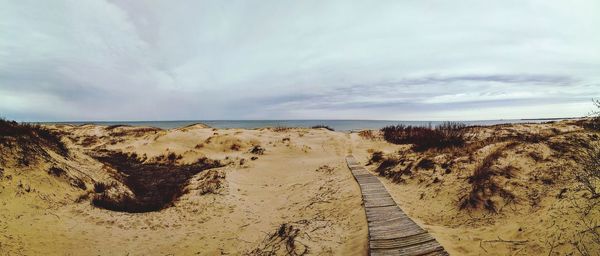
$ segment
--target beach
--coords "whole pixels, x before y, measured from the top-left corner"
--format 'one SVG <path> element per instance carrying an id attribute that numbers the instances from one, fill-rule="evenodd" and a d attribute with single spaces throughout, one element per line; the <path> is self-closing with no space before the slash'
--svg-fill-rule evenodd
<path id="1" fill-rule="evenodd" d="M 369 246 L 367 224 L 360 189 L 347 166 L 345 157 L 351 154 L 382 182 L 400 208 L 413 220 L 436 239 L 452 255 L 560 255 L 574 253 L 583 245 L 591 252 L 600 250 L 590 230 L 600 221 L 598 209 L 585 212 L 589 195 L 576 180 L 576 172 L 581 166 L 577 153 L 580 148 L 598 141 L 598 133 L 585 128 L 579 120 L 469 127 L 465 145 L 449 148 L 416 150 L 409 144 L 389 143 L 380 130 L 334 131 L 324 128 L 277 127 L 249 129 L 220 129 L 201 124 L 165 129 L 143 126 L 54 124 L 41 126 L 59 137 L 60 143 L 46 140 L 44 136 L 32 135 L 25 140 L 17 135 L 3 137 L 1 145 L 0 206 L 0 254 L 5 255 L 301 255 L 367 255 Z M 474 172 L 490 160 L 485 181 L 476 181 Z M 476 184 L 486 187 L 474 195 Z M 161 189 L 162 195 L 152 194 L 152 189 Z"/>

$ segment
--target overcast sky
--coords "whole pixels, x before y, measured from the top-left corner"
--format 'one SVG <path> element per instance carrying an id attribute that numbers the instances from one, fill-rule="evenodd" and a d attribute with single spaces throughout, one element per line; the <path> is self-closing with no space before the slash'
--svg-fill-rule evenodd
<path id="1" fill-rule="evenodd" d="M 281 119 L 379 119 L 402 120 L 460 120 L 583 116 L 592 109 L 591 99 L 600 97 L 600 1 L 405 1 L 112 1 L 74 0 L 70 1 L 0 0 L 0 116 L 23 121 L 94 120 Z"/>

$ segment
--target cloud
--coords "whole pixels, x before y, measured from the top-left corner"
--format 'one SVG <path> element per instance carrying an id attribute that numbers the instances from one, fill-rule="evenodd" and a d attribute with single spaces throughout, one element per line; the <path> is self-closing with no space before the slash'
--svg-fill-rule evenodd
<path id="1" fill-rule="evenodd" d="M 139 1 L 64 0 L 50 3 L 24 0 L 0 2 L 0 115 L 20 120 L 139 120 L 339 118 L 364 119 L 485 119 L 517 117 L 581 116 L 591 108 L 590 98 L 600 96 L 600 35 L 596 31 L 600 21 L 596 14 L 600 7 L 596 1 L 580 1 L 568 4 L 558 1 L 504 1 L 495 3 L 472 1 L 458 3 L 384 1 L 366 4 L 341 1 L 263 2 L 181 1 Z"/>

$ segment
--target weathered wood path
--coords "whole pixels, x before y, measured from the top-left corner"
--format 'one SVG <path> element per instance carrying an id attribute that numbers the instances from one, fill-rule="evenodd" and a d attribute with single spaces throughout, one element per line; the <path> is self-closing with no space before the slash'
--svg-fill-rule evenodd
<path id="1" fill-rule="evenodd" d="M 352 155 L 346 157 L 347 164 L 358 183 L 361 189 L 368 224 L 369 238 L 369 251 L 371 256 L 384 255 L 449 255 L 442 246 L 428 233 L 411 220 L 397 205 L 384 186 L 377 177 L 368 172 L 363 166 L 358 163 Z"/>

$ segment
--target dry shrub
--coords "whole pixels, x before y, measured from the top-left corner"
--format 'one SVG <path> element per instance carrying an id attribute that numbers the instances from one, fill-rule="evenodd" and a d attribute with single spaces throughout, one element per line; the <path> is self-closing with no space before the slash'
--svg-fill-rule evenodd
<path id="1" fill-rule="evenodd" d="M 544 160 L 544 159 L 543 155 L 538 152 L 533 151 L 528 153 L 529 157 L 531 157 L 534 161 L 539 162 L 543 160 Z"/>
<path id="2" fill-rule="evenodd" d="M 237 143 L 233 143 L 232 145 L 231 143 L 230 149 L 234 151 L 239 151 L 241 149 L 241 145 L 240 145 Z"/>
<path id="3" fill-rule="evenodd" d="M 108 189 L 114 186 L 114 184 L 109 184 L 101 182 L 95 182 L 94 185 L 94 192 L 97 193 L 103 193 Z"/>
<path id="4" fill-rule="evenodd" d="M 64 156 L 68 156 L 68 149 L 64 143 L 60 139 L 59 134 L 53 132 L 39 125 L 26 123 L 18 123 L 14 121 L 10 121 L 0 118 L 0 144 L 6 144 L 16 140 L 16 144 L 20 146 L 25 150 L 24 154 L 32 154 L 38 147 L 45 146 Z"/>
<path id="5" fill-rule="evenodd" d="M 108 130 L 113 130 L 117 128 L 124 127 L 131 127 L 130 125 L 118 124 L 116 125 L 111 125 L 106 127 L 105 129 Z"/>
<path id="6" fill-rule="evenodd" d="M 90 137 L 85 137 L 81 139 L 80 143 L 79 143 L 81 146 L 88 147 L 98 142 L 98 140 L 96 136 L 88 136 Z"/>
<path id="7" fill-rule="evenodd" d="M 426 158 L 422 158 L 418 163 L 416 167 L 423 169 L 434 169 L 435 167 L 435 163 L 431 160 Z"/>
<path id="8" fill-rule="evenodd" d="M 471 185 L 471 190 L 467 195 L 462 197 L 460 203 L 460 209 L 464 209 L 468 208 L 475 209 L 482 206 L 489 211 L 496 212 L 496 203 L 490 198 L 497 194 L 509 201 L 514 200 L 515 196 L 511 193 L 498 185 L 493 178 L 496 176 L 503 176 L 507 178 L 513 177 L 515 169 L 514 167 L 499 168 L 493 165 L 503 154 L 505 151 L 514 147 L 518 144 L 514 142 L 503 145 L 497 148 L 487 155 L 475 169 L 472 175 L 467 179 Z"/>
<path id="9" fill-rule="evenodd" d="M 77 203 L 81 203 L 88 200 L 90 197 L 90 192 L 86 192 L 77 197 L 74 202 Z"/>
<path id="10" fill-rule="evenodd" d="M 581 167 L 576 170 L 575 175 L 575 179 L 579 182 L 583 189 L 584 189 L 590 193 L 590 199 L 600 199 L 600 143 L 596 142 L 591 144 L 589 148 L 584 148 L 580 150 L 580 161 Z"/>
<path id="11" fill-rule="evenodd" d="M 549 136 L 544 136 L 543 134 L 535 133 L 519 133 L 512 138 L 510 139 L 516 140 L 522 142 L 533 143 L 537 143 L 544 142 L 548 140 Z"/>
<path id="12" fill-rule="evenodd" d="M 199 193 L 200 195 L 209 194 L 218 194 L 220 189 L 223 187 L 224 180 L 226 176 L 225 173 L 217 170 L 208 170 L 203 176 L 201 179 L 199 189 Z"/>
<path id="13" fill-rule="evenodd" d="M 47 172 L 49 174 L 53 176 L 58 177 L 62 176 L 66 174 L 66 171 L 61 168 L 52 166 L 54 167 L 49 168 Z"/>
<path id="14" fill-rule="evenodd" d="M 304 255 L 308 254 L 309 250 L 308 246 L 298 241 L 297 242 L 297 237 L 301 234 L 301 230 L 298 228 L 293 226 L 292 224 L 285 223 L 280 225 L 278 229 L 268 237 L 267 237 L 263 243 L 264 245 L 260 248 L 253 250 L 249 255 L 267 256 L 276 255 L 282 255 L 297 256 Z"/>
<path id="15" fill-rule="evenodd" d="M 452 147 L 459 147 L 464 145 L 466 141 L 467 126 L 465 124 L 453 122 L 445 122 L 433 128 L 427 127 L 404 125 L 388 126 L 381 129 L 384 139 L 389 142 L 395 144 L 413 144 L 413 148 L 418 151 L 421 151 L 433 148 L 438 149 Z"/>
<path id="16" fill-rule="evenodd" d="M 590 118 L 588 122 L 586 119 L 586 121 L 582 123 L 585 128 L 597 131 L 600 131 L 600 99 L 592 99 L 593 103 L 596 109 L 591 111 L 592 112 L 589 114 Z"/>
<path id="17" fill-rule="evenodd" d="M 170 206 L 183 194 L 183 190 L 187 185 L 191 177 L 204 170 L 222 166 L 220 162 L 202 158 L 192 164 L 180 165 L 176 165 L 172 162 L 146 163 L 141 161 L 136 157 L 119 152 L 104 151 L 96 153 L 95 158 L 100 161 L 110 166 L 117 171 L 123 184 L 130 189 L 133 194 L 121 194 L 115 195 L 105 192 L 95 195 L 92 201 L 93 205 L 110 210 L 135 213 L 142 212 L 158 211 Z"/>
<path id="18" fill-rule="evenodd" d="M 252 147 L 249 152 L 253 154 L 259 155 L 263 155 L 265 151 L 266 150 L 259 145 L 256 145 Z"/>
<path id="19" fill-rule="evenodd" d="M 274 132 L 286 132 L 291 130 L 294 128 L 282 126 L 277 126 L 272 128 Z"/>
<path id="20" fill-rule="evenodd" d="M 109 126 L 105 128 L 109 133 L 112 137 L 132 136 L 139 137 L 146 135 L 148 133 L 157 133 L 157 132 L 162 130 L 163 129 L 152 127 L 135 127 L 127 125 L 112 125 L 114 126 Z M 128 128 L 126 129 L 115 130 L 118 128 Z"/>
<path id="21" fill-rule="evenodd" d="M 380 176 L 387 176 L 387 173 L 391 171 L 394 167 L 398 165 L 400 162 L 398 159 L 394 158 L 385 158 L 387 159 L 383 160 L 380 164 L 375 170 Z"/>
<path id="22" fill-rule="evenodd" d="M 173 152 L 170 153 L 162 155 L 159 155 L 153 158 L 153 161 L 159 163 L 174 164 L 179 160 L 183 158 L 183 156 L 181 155 L 176 154 Z M 131 156 L 132 158 L 137 159 L 138 159 L 136 154 L 134 152 Z"/>
<path id="23" fill-rule="evenodd" d="M 548 142 L 547 143 L 548 147 L 557 153 L 561 155 L 562 155 L 570 151 L 571 150 L 571 146 L 570 143 L 561 141 L 550 141 Z"/>
<path id="24" fill-rule="evenodd" d="M 74 187 L 76 187 L 82 190 L 86 190 L 87 188 L 86 184 L 80 179 L 78 178 L 70 177 L 69 180 L 69 184 Z"/>
<path id="25" fill-rule="evenodd" d="M 359 136 L 365 139 L 373 140 L 377 139 L 377 137 L 372 130 L 363 130 L 358 132 Z"/>
<path id="26" fill-rule="evenodd" d="M 320 172 L 324 173 L 329 174 L 333 173 L 335 170 L 335 168 L 333 167 L 331 167 L 327 165 L 323 165 L 321 166 L 317 169 L 314 171 L 319 172 Z"/>
<path id="27" fill-rule="evenodd" d="M 325 129 L 331 131 L 335 131 L 334 129 L 326 125 L 320 124 L 321 125 L 317 125 L 310 127 L 313 129 Z"/>
<path id="28" fill-rule="evenodd" d="M 374 163 L 378 163 L 382 161 L 384 158 L 383 152 L 381 151 L 374 151 L 371 156 L 371 157 L 368 162 L 367 165 L 370 165 Z"/>

